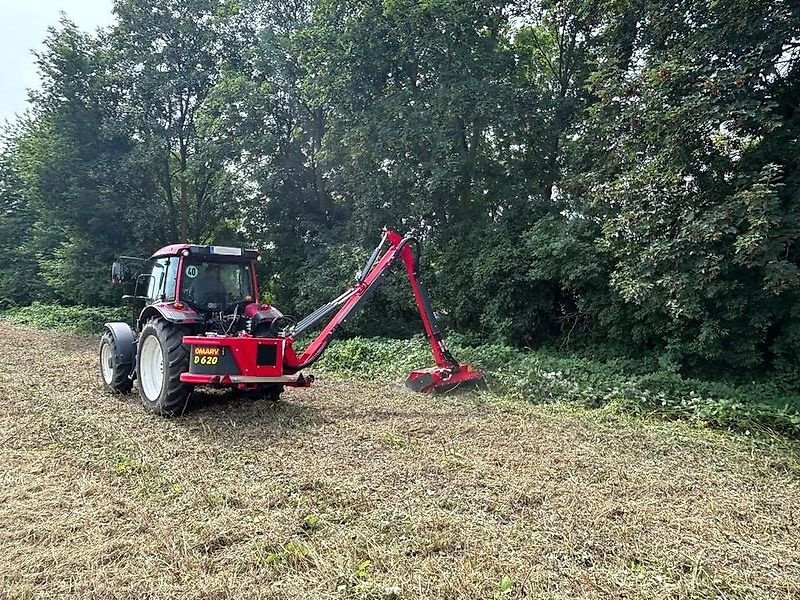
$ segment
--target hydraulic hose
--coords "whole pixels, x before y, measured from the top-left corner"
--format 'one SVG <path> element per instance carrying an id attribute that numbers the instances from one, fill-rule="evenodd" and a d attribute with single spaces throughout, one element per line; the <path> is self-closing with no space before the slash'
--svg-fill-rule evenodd
<path id="1" fill-rule="evenodd" d="M 373 251 L 367 262 L 357 278 L 358 283 L 363 282 L 363 281 L 376 262 L 387 237 L 386 233 L 384 232 L 380 242 Z"/>
<path id="2" fill-rule="evenodd" d="M 351 288 L 332 301 L 320 307 L 297 323 L 292 330 L 292 336 L 298 336 L 314 326 L 318 321 L 322 319 L 344 303 L 355 293 L 355 289 Z M 362 283 L 378 259 L 381 250 L 386 240 L 387 236 L 385 231 L 380 242 L 373 251 L 365 265 L 356 278 L 357 283 Z"/>
<path id="3" fill-rule="evenodd" d="M 403 248 L 414 239 L 412 238 L 404 238 L 396 247 L 391 250 L 395 253 L 392 260 L 387 263 L 383 270 L 363 291 L 360 297 L 357 301 L 346 314 L 342 316 L 340 325 L 331 330 L 323 341 L 313 355 L 309 357 L 306 361 L 292 368 L 292 371 L 296 372 L 309 367 L 316 361 L 327 348 L 330 343 L 347 320 L 357 313 L 361 306 L 378 288 L 381 285 L 383 278 L 388 270 L 398 258 Z M 340 296 L 337 300 L 347 295 L 347 299 L 351 298 L 359 289 L 355 287 Z M 370 271 L 374 266 L 374 262 L 371 257 L 369 262 L 373 262 Z"/>
<path id="4" fill-rule="evenodd" d="M 298 336 L 315 325 L 320 320 L 347 301 L 356 291 L 351 288 L 332 301 L 318 308 L 312 313 L 301 320 L 292 330 L 292 336 Z"/>

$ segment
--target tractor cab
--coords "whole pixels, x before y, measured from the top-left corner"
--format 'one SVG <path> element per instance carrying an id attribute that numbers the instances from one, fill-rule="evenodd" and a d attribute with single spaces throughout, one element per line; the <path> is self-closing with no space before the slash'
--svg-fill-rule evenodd
<path id="1" fill-rule="evenodd" d="M 261 259 L 258 251 L 224 246 L 208 246 L 185 244 L 173 244 L 162 248 L 151 256 L 144 271 L 135 278 L 134 294 L 122 297 L 133 302 L 135 327 L 139 330 L 147 320 L 157 316 L 189 328 L 193 332 L 204 333 L 208 332 L 227 333 L 249 329 L 254 325 L 265 324 L 281 314 L 274 309 L 258 304 L 258 291 L 255 262 Z M 128 271 L 122 262 L 117 261 L 112 268 L 112 282 L 116 284 L 124 283 Z"/>
<path id="2" fill-rule="evenodd" d="M 147 299 L 152 302 L 165 301 L 188 305 L 196 311 L 211 312 L 225 311 L 229 307 L 251 303 L 257 298 L 257 282 L 255 272 L 255 261 L 261 259 L 257 251 L 221 246 L 204 246 L 182 244 L 164 247 L 150 257 L 153 262 L 151 272 L 148 277 Z"/>

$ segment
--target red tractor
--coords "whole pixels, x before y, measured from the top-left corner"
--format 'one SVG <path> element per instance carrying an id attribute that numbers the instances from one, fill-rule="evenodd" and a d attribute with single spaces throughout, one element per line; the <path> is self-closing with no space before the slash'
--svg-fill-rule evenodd
<path id="1" fill-rule="evenodd" d="M 149 411 L 165 416 L 182 415 L 194 386 L 231 387 L 253 394 L 277 399 L 285 386 L 308 387 L 314 380 L 301 372 L 311 366 L 379 285 L 391 266 L 398 261 L 404 264 L 437 367 L 412 371 L 405 383 L 410 389 L 423 392 L 441 391 L 482 379 L 481 372 L 456 360 L 447 349 L 419 271 L 418 261 L 411 247 L 419 248 L 417 240 L 387 230 L 350 289 L 297 322 L 273 307 L 259 302 L 256 272 L 257 251 L 230 247 L 175 244 L 162 248 L 151 257 L 152 271 L 138 276 L 135 289 L 146 286 L 146 294 L 123 297 L 145 304 L 135 321 L 135 330 L 123 322 L 106 323 L 99 350 L 101 376 L 107 388 L 115 392 L 129 393 L 136 379 L 142 402 Z M 329 317 L 317 336 L 302 350 L 294 349 L 295 339 Z M 122 263 L 114 262 L 111 279 L 117 284 L 125 281 L 126 269 Z"/>

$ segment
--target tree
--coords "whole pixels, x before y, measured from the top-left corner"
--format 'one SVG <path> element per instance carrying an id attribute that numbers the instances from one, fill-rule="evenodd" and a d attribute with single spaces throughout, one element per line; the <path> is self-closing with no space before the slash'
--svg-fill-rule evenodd
<path id="1" fill-rule="evenodd" d="M 19 123 L 11 149 L 7 155 L 22 185 L 21 196 L 26 204 L 18 213 L 36 221 L 26 230 L 24 246 L 34 251 L 44 283 L 62 300 L 92 304 L 108 302 L 112 297 L 106 284 L 108 266 L 114 255 L 114 248 L 130 239 L 130 230 L 126 222 L 128 206 L 124 198 L 125 180 L 119 167 L 129 149 L 129 140 L 118 128 L 117 116 L 118 96 L 108 84 L 109 53 L 103 39 L 80 33 L 74 24 L 63 18 L 58 28 L 52 29 L 37 60 L 42 78 L 42 89 L 32 93 L 33 115 Z M 19 275 L 31 277 L 36 271 Z"/>
<path id="2" fill-rule="evenodd" d="M 140 207 L 139 236 L 161 243 L 179 240 L 203 242 L 235 239 L 236 209 L 228 178 L 215 150 L 215 141 L 197 126 L 208 97 L 226 64 L 237 59 L 240 43 L 229 29 L 236 12 L 234 3 L 211 0 L 117 0 L 114 10 L 118 20 L 111 37 L 118 73 L 124 74 L 118 84 L 125 90 L 126 102 L 124 118 L 126 126 L 136 145 L 131 161 L 138 168 L 140 175 L 134 189 Z"/>
<path id="3" fill-rule="evenodd" d="M 768 361 L 797 338 L 797 199 L 784 182 L 796 178 L 797 102 L 798 64 L 791 40 L 797 37 L 800 13 L 790 3 L 755 4 L 743 2 L 704 3 L 684 1 L 672 7 L 646 3 L 627 60 L 610 51 L 591 76 L 591 92 L 597 97 L 581 130 L 576 130 L 577 161 L 573 165 L 573 192 L 587 198 L 586 213 L 602 226 L 601 247 L 614 264 L 610 279 L 619 306 L 635 306 L 640 312 L 634 321 L 625 309 L 609 327 L 619 336 L 644 346 L 662 348 L 671 362 L 697 365 L 701 361 L 751 366 Z"/>
<path id="4" fill-rule="evenodd" d="M 18 172 L 10 159 L 11 152 L 7 150 L 5 154 L 0 155 L 0 254 L 4 258 L 0 263 L 0 308 L 6 308 L 10 306 L 28 304 L 41 293 L 38 275 L 38 265 L 36 261 L 36 251 L 29 243 L 36 216 L 32 208 L 26 200 L 24 188 Z"/>

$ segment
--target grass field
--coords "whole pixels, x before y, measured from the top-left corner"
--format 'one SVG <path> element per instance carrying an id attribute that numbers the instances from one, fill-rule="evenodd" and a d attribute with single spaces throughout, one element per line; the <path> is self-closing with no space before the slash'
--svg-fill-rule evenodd
<path id="1" fill-rule="evenodd" d="M 613 413 L 509 402 L 487 394 L 440 398 L 410 394 L 391 381 L 371 383 L 322 376 L 312 389 L 287 391 L 281 404 L 247 401 L 220 394 L 197 394 L 190 414 L 170 421 L 144 414 L 136 396 L 112 397 L 99 388 L 95 338 L 29 329 L 0 320 L 0 595 L 10 598 L 663 598 L 800 598 L 800 444 L 776 438 L 750 438 Z"/>

